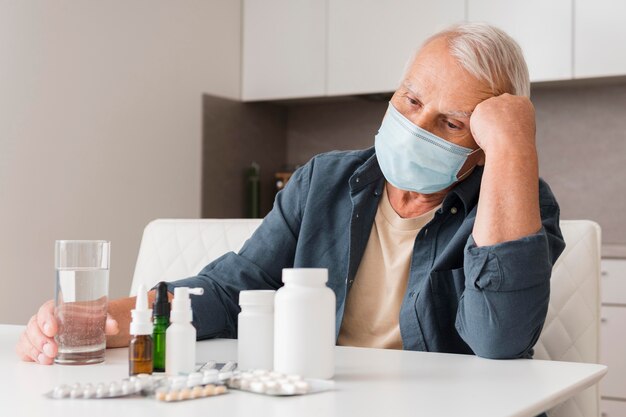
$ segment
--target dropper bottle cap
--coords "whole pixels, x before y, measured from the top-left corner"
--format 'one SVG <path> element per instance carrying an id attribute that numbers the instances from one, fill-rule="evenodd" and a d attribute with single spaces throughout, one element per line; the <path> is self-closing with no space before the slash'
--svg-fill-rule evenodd
<path id="1" fill-rule="evenodd" d="M 153 317 L 166 317 L 169 319 L 170 316 L 171 304 L 168 297 L 168 290 L 166 282 L 159 282 L 156 287 L 156 297 L 152 307 L 153 307 Z"/>
<path id="2" fill-rule="evenodd" d="M 147 291 L 146 286 L 142 284 L 139 288 L 137 293 L 135 309 L 131 310 L 132 320 L 130 326 L 130 335 L 151 335 L 153 331 L 153 326 L 151 318 L 153 310 L 148 308 Z"/>

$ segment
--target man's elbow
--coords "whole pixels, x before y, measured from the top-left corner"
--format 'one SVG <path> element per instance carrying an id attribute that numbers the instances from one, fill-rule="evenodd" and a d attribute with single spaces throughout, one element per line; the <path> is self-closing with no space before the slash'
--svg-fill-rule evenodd
<path id="1" fill-rule="evenodd" d="M 461 336 L 477 356 L 489 359 L 507 359 L 532 358 L 532 349 L 538 339 L 541 328 L 535 330 L 531 332 L 523 332 L 520 328 L 506 329 L 500 329 L 496 328 L 477 331 L 467 331 L 457 328 Z"/>

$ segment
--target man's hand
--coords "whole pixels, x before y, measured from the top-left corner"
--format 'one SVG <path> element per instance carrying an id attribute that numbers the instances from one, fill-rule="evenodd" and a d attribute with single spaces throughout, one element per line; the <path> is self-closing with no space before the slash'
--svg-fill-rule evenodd
<path id="1" fill-rule="evenodd" d="M 51 365 L 57 353 L 58 348 L 54 338 L 58 331 L 59 327 L 58 323 L 54 315 L 54 301 L 50 300 L 43 304 L 36 315 L 32 316 L 27 325 L 26 329 L 22 334 L 16 346 L 16 353 L 23 361 L 33 361 L 42 364 Z M 119 330 L 117 321 L 108 314 L 105 326 L 105 331 L 106 335 L 113 335 L 118 334 Z"/>
<path id="2" fill-rule="evenodd" d="M 514 150 L 535 152 L 535 134 L 536 130 L 534 106 L 527 97 L 512 95 L 507 93 L 499 96 L 489 98 L 476 106 L 470 118 L 470 130 L 476 142 L 486 153 L 492 152 L 503 152 Z"/>
<path id="3" fill-rule="evenodd" d="M 535 118 L 534 107 L 528 98 L 506 94 L 485 100 L 477 105 L 470 119 L 470 128 L 475 140 L 485 153 L 485 162 L 477 213 L 473 231 L 473 238 L 478 246 L 487 246 L 513 240 L 536 233 L 541 227 L 539 200 L 538 158 L 535 143 Z"/>

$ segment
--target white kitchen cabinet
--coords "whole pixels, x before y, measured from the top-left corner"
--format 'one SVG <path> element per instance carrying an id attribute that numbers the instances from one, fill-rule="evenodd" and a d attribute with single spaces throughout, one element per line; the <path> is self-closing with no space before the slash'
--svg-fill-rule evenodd
<path id="1" fill-rule="evenodd" d="M 626 400 L 626 337 L 625 333 L 626 325 L 626 307 L 612 307 L 602 306 L 601 341 L 601 362 L 609 366 L 609 370 L 607 374 L 601 382 L 601 393 L 603 397 L 622 398 Z"/>
<path id="2" fill-rule="evenodd" d="M 617 304 L 622 305 L 626 310 L 626 260 L 616 259 L 602 259 L 602 280 L 601 284 L 602 294 L 602 303 L 605 305 L 609 304 L 613 305 Z M 625 353 L 625 360 L 626 358 L 626 351 Z"/>
<path id="3" fill-rule="evenodd" d="M 602 259 L 602 296 L 600 356 L 601 363 L 608 365 L 609 369 L 607 374 L 600 383 L 600 390 L 602 398 L 601 406 L 602 416 L 607 417 L 626 417 L 626 285 L 626 259 Z"/>
<path id="4" fill-rule="evenodd" d="M 438 1 L 418 0 L 328 0 L 328 66 L 327 95 L 360 94 L 367 93 L 388 92 L 396 89 L 402 76 L 402 71 L 407 60 L 428 36 L 454 23 L 463 21 L 465 17 L 465 0 L 442 0 Z"/>
<path id="5" fill-rule="evenodd" d="M 622 0 L 575 0 L 574 25 L 575 29 L 574 74 L 575 78 L 614 76 L 626 74 L 626 51 L 625 47 L 626 39 L 626 2 Z"/>
<path id="6" fill-rule="evenodd" d="M 626 416 L 626 401 L 602 400 L 600 405 L 601 411 L 601 417 L 622 417 Z"/>
<path id="7" fill-rule="evenodd" d="M 325 95 L 326 69 L 326 2 L 318 0 L 243 0 L 242 47 L 242 101 L 321 96 Z"/>
<path id="8" fill-rule="evenodd" d="M 511 0 L 467 0 L 467 21 L 486 22 L 502 29 L 510 35 L 520 44 L 528 65 L 531 81 L 541 81 L 571 79 L 573 75 L 572 70 L 572 0 L 529 0 L 525 1 Z"/>

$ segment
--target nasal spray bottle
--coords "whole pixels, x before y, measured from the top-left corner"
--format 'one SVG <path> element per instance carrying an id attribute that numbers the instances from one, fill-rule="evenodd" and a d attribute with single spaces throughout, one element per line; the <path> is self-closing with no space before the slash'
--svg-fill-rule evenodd
<path id="1" fill-rule="evenodd" d="M 172 376 L 192 373 L 195 369 L 195 362 L 196 330 L 191 323 L 192 319 L 192 312 L 191 308 L 190 295 L 203 295 L 203 288 L 176 287 L 174 291 L 174 297 L 172 301 L 172 308 L 170 318 L 170 325 L 167 329 L 166 334 L 166 363 L 165 368 L 167 374 Z"/>
<path id="2" fill-rule="evenodd" d="M 153 371 L 153 346 L 152 339 L 153 325 L 151 320 L 152 310 L 148 308 L 147 293 L 147 288 L 143 284 L 139 287 L 136 299 L 136 308 L 131 311 L 132 319 L 129 332 L 132 337 L 129 346 L 129 375 L 146 374 L 151 374 Z"/>

